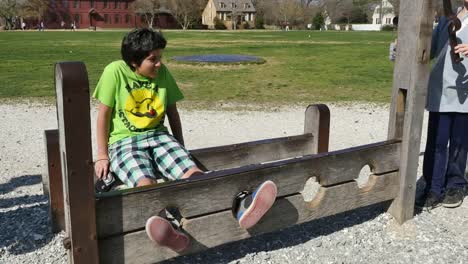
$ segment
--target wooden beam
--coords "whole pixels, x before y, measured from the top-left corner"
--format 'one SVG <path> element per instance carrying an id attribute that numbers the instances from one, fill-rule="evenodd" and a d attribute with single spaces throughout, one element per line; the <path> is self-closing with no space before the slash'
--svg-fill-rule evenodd
<path id="1" fill-rule="evenodd" d="M 254 164 L 295 157 L 312 154 L 312 150 L 306 146 L 312 144 L 314 137 L 312 133 L 302 135 L 270 139 L 256 141 L 222 146 L 207 148 L 192 150 L 191 153 L 198 161 L 202 163 L 205 168 L 212 171 L 239 167 Z"/>
<path id="2" fill-rule="evenodd" d="M 305 111 L 304 134 L 310 133 L 315 136 L 310 147 L 312 149 L 311 154 L 314 154 L 328 152 L 329 148 L 329 139 L 330 117 L 330 111 L 327 105 L 321 104 L 317 104 L 313 105 L 309 105 Z"/>
<path id="3" fill-rule="evenodd" d="M 90 111 L 90 99 L 88 79 L 85 64 L 77 62 L 64 62 L 56 64 L 55 72 L 60 151 L 63 180 L 64 199 L 66 230 L 67 235 L 71 242 L 71 250 L 68 251 L 69 261 L 75 264 L 99 263 L 96 232 L 95 199 L 91 142 Z"/>
<path id="4" fill-rule="evenodd" d="M 309 105 L 305 113 L 305 124 L 304 135 L 263 140 L 251 142 L 208 148 L 192 150 L 191 152 L 203 165 L 207 170 L 218 170 L 232 168 L 284 159 L 318 153 L 327 152 L 329 143 L 329 135 L 330 113 L 328 107 L 322 103 L 315 105 Z"/>
<path id="5" fill-rule="evenodd" d="M 370 165 L 373 174 L 382 174 L 398 170 L 399 158 L 398 154 L 400 151 L 398 142 L 391 141 L 362 146 L 344 150 L 280 161 L 266 164 L 245 166 L 241 168 L 225 170 L 211 173 L 199 178 L 167 183 L 159 185 L 113 192 L 99 195 L 96 203 L 98 234 L 100 238 L 142 228 L 148 218 L 169 206 L 178 208 L 183 217 L 188 218 L 213 212 L 229 209 L 236 194 L 244 190 L 253 190 L 265 180 L 272 180 L 278 185 L 278 196 L 285 196 L 299 193 L 304 189 L 305 183 L 314 176 L 323 187 L 351 181 L 357 179 L 362 168 L 366 165 Z"/>
<path id="6" fill-rule="evenodd" d="M 45 130 L 44 134 L 46 150 L 47 172 L 46 179 L 43 180 L 47 186 L 47 194 L 49 198 L 49 215 L 51 220 L 52 232 L 56 233 L 65 230 L 64 201 L 63 191 L 62 172 L 60 160 L 60 150 L 58 130 Z"/>
<path id="7" fill-rule="evenodd" d="M 429 61 L 432 29 L 434 17 L 434 0 L 413 0 L 411 1 L 402 1 L 400 7 L 397 56 L 394 77 L 393 95 L 389 128 L 389 139 L 399 138 L 401 133 L 402 139 L 401 159 L 400 170 L 401 183 L 399 196 L 394 201 L 389 211 L 400 224 L 413 218 L 416 186 L 416 178 L 419 156 L 421 133 L 425 107 L 429 72 Z M 403 129 L 401 125 L 401 105 L 402 96 L 406 97 L 406 103 L 404 107 L 404 116 Z M 408 91 L 402 95 L 402 88 Z"/>
<path id="8" fill-rule="evenodd" d="M 351 182 L 330 187 L 321 187 L 315 199 L 310 202 L 305 202 L 301 194 L 277 199 L 273 207 L 255 227 L 249 230 L 241 229 L 229 210 L 214 213 L 207 215 L 184 220 L 182 224 L 183 230 L 191 236 L 193 246 L 184 254 L 189 254 L 256 235 L 277 230 L 301 223 L 362 207 L 393 199 L 397 195 L 399 187 L 399 178 L 396 172 L 383 175 L 370 177 L 369 186 L 360 189 L 355 182 Z M 153 263 L 178 256 L 176 253 L 164 248 L 155 247 L 147 237 L 144 230 L 112 237 L 98 241 L 103 263 Z"/>

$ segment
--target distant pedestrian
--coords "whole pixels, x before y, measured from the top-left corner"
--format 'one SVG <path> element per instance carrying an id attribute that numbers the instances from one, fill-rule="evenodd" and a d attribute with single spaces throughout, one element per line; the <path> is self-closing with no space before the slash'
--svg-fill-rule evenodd
<path id="1" fill-rule="evenodd" d="M 65 29 L 65 22 L 62 20 L 60 24 L 62 29 Z"/>
<path id="2" fill-rule="evenodd" d="M 21 24 L 21 28 L 22 30 L 26 30 L 26 23 L 23 21 Z"/>

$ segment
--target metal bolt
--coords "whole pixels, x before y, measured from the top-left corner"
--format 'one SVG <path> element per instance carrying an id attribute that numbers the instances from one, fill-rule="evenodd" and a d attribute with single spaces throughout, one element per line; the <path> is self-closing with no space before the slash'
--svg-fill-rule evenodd
<path id="1" fill-rule="evenodd" d="M 71 241 L 69 237 L 65 237 L 62 241 L 62 243 L 65 249 L 70 250 L 71 248 Z"/>

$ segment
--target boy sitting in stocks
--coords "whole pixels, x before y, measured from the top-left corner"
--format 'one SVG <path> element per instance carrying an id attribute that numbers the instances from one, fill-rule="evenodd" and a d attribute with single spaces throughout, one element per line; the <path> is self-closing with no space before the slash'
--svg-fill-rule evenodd
<path id="1" fill-rule="evenodd" d="M 106 66 L 93 95 L 99 102 L 97 122 L 97 137 L 98 155 L 95 164 L 95 174 L 100 179 L 107 177 L 109 171 L 113 171 L 123 183 L 130 187 L 136 187 L 154 184 L 160 179 L 171 181 L 196 177 L 205 174 L 196 165 L 189 152 L 185 149 L 180 119 L 176 104 L 183 96 L 167 67 L 161 62 L 162 54 L 167 42 L 162 34 L 148 29 L 138 29 L 130 32 L 123 39 L 121 49 L 122 60 L 115 61 Z M 273 181 L 266 181 L 259 186 L 255 192 L 247 195 L 243 192 L 234 199 L 239 199 L 237 208 L 233 208 L 236 214 L 241 228 L 247 229 L 255 225 L 271 207 L 276 199 L 277 189 Z M 190 241 L 187 235 L 175 229 L 165 217 L 153 216 L 146 221 L 146 232 L 150 239 L 160 246 L 167 247 L 180 253 L 189 247 Z M 167 114 L 173 135 L 169 134 L 163 123 Z"/>

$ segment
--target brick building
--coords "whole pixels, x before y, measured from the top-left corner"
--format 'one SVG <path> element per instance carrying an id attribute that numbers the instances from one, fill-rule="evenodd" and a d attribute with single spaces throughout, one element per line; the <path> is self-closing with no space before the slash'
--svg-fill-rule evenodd
<path id="1" fill-rule="evenodd" d="M 147 26 L 144 15 L 136 14 L 131 10 L 131 5 L 134 0 L 51 0 L 51 7 L 45 16 L 44 20 L 47 28 L 62 28 L 61 22 L 65 21 L 65 28 L 70 28 L 71 23 L 75 22 L 77 28 L 85 29 L 88 28 L 134 28 Z M 156 28 L 180 28 L 177 22 L 171 14 L 170 10 L 165 9 L 161 9 L 153 24 Z"/>

